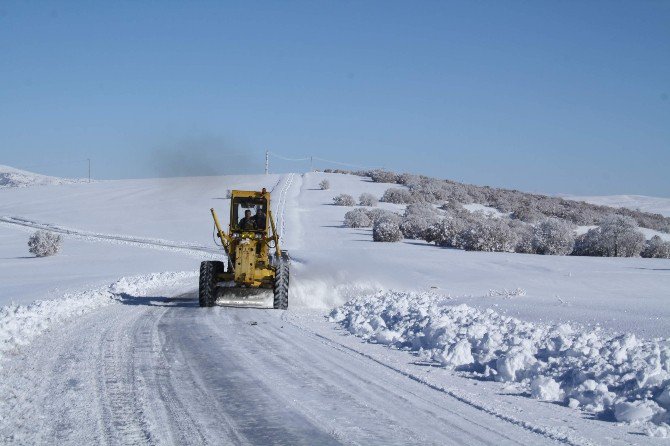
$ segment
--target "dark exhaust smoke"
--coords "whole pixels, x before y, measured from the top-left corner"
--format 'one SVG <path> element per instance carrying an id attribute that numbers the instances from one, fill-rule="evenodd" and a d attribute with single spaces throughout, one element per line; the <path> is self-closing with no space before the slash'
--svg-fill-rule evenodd
<path id="1" fill-rule="evenodd" d="M 210 176 L 216 175 L 261 173 L 262 165 L 262 155 L 258 155 L 258 159 L 254 160 L 250 154 L 241 149 L 232 147 L 219 138 L 206 137 L 208 138 L 190 138 L 182 139 L 177 142 L 163 145 L 156 148 L 152 154 L 151 163 L 157 175 L 161 177 Z"/>

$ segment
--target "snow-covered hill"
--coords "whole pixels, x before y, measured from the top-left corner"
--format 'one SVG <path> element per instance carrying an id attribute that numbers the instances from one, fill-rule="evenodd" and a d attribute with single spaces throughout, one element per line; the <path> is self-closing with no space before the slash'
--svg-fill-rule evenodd
<path id="1" fill-rule="evenodd" d="M 588 203 L 614 207 L 622 207 L 634 210 L 640 210 L 644 212 L 657 213 L 666 216 L 670 216 L 670 198 L 656 197 L 637 195 L 622 195 L 600 196 L 585 196 L 563 195 L 564 198 L 573 200 L 584 201 Z"/>
<path id="2" fill-rule="evenodd" d="M 312 173 L 301 175 L 267 175 L 131 180 L 66 185 L 56 188 L 9 188 L 0 190 L 0 306 L 0 337 L 6 348 L 0 349 L 0 414 L 21 414 L 0 419 L 0 442 L 58 439 L 61 444 L 149 442 L 188 443 L 260 441 L 267 434 L 292 445 L 310 437 L 320 442 L 372 444 L 415 443 L 536 444 L 558 441 L 568 444 L 624 444 L 654 440 L 636 435 L 651 425 L 623 426 L 588 418 L 563 404 L 544 404 L 523 396 L 528 392 L 551 399 L 560 393 L 550 381 L 539 379 L 533 391 L 525 380 L 553 376 L 538 363 L 547 359 L 537 346 L 552 342 L 558 369 L 601 343 L 610 349 L 625 388 L 602 390 L 606 382 L 587 383 L 571 397 L 584 407 L 591 403 L 581 396 L 592 391 L 594 408 L 606 408 L 607 399 L 632 395 L 633 380 L 638 379 L 640 389 L 655 398 L 665 376 L 646 372 L 646 355 L 657 352 L 659 371 L 666 367 L 665 342 L 652 340 L 670 333 L 670 259 L 570 257 L 459 251 L 408 239 L 397 243 L 373 243 L 369 229 L 344 228 L 341 221 L 350 207 L 332 206 L 332 198 L 340 193 L 382 195 L 390 185 L 351 175 Z M 227 308 L 201 309 L 196 307 L 198 261 L 213 256 L 211 208 L 227 221 L 227 189 L 261 189 L 273 190 L 273 212 L 280 220 L 284 243 L 293 258 L 289 312 L 285 313 Z M 27 235 L 36 228 L 52 228 L 65 236 L 61 254 L 40 259 L 27 256 Z M 475 381 L 453 364 L 468 360 L 461 337 L 472 340 L 471 355 L 491 354 L 489 359 L 477 355 L 473 369 L 485 363 L 492 369 Z M 426 340 L 430 348 L 441 349 L 444 357 L 388 349 L 387 344 L 400 345 L 404 335 Z M 285 407 L 293 421 L 285 425 L 267 410 L 261 424 L 252 415 L 262 407 Z M 357 299 L 334 315 L 345 328 L 373 342 L 365 345 L 323 318 L 350 299 Z M 484 350 L 485 321 L 495 324 L 489 350 Z M 623 406 L 618 409 L 648 416 L 648 407 Z M 379 207 L 400 212 L 405 206 L 380 202 Z M 488 382 L 494 371 L 515 379 Z M 611 371 L 609 356 L 595 365 Z M 317 185 L 326 177 L 332 188 L 321 191 Z M 482 341 L 481 350 L 475 350 L 474 339 Z M 458 337 L 457 348 L 447 343 Z"/>
<path id="3" fill-rule="evenodd" d="M 43 175 L 23 170 L 17 169 L 4 165 L 0 165 L 0 188 L 38 186 L 82 183 L 86 181 L 81 179 L 68 179 Z"/>

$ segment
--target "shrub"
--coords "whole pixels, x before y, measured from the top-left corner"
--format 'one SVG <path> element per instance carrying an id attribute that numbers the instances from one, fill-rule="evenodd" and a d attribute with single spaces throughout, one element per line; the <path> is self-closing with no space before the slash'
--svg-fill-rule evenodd
<path id="1" fill-rule="evenodd" d="M 395 188 L 388 188 L 385 192 L 381 198 L 381 202 L 386 202 L 398 204 L 408 204 L 414 202 L 412 195 L 409 190 L 405 189 Z"/>
<path id="2" fill-rule="evenodd" d="M 359 204 L 362 206 L 376 206 L 378 203 L 378 199 L 373 195 L 369 193 L 362 193 L 359 198 Z"/>
<path id="3" fill-rule="evenodd" d="M 368 227 L 372 226 L 372 219 L 368 215 L 366 211 L 360 208 L 355 209 L 347 212 L 344 217 L 344 225 L 351 228 L 357 228 Z"/>
<path id="4" fill-rule="evenodd" d="M 486 251 L 513 252 L 518 242 L 518 238 L 516 234 L 505 221 L 501 219 L 487 218 L 474 220 L 474 224 L 460 234 L 459 236 L 463 249 L 471 251 Z"/>
<path id="5" fill-rule="evenodd" d="M 319 188 L 322 190 L 326 190 L 330 189 L 330 185 L 329 180 L 325 179 L 323 179 L 319 184 Z"/>
<path id="6" fill-rule="evenodd" d="M 656 235 L 649 240 L 645 243 L 645 246 L 641 254 L 642 257 L 649 258 L 670 258 L 670 242 L 665 242 L 660 236 Z"/>
<path id="7" fill-rule="evenodd" d="M 461 236 L 467 229 L 470 225 L 471 221 L 459 216 L 449 216 L 451 217 L 444 218 L 428 227 L 424 232 L 423 239 L 430 243 L 434 243 L 439 246 L 459 248 L 463 247 Z"/>
<path id="8" fill-rule="evenodd" d="M 367 214 L 373 222 L 382 221 L 391 221 L 397 223 L 395 224 L 400 224 L 400 216 L 397 214 L 388 210 L 376 208 L 375 209 L 365 210 Z"/>
<path id="9" fill-rule="evenodd" d="M 404 215 L 400 224 L 400 228 L 405 238 L 416 239 L 423 239 L 426 230 L 432 225 L 439 221 L 439 215 L 435 209 L 430 205 L 419 203 L 411 204 L 406 208 Z"/>
<path id="10" fill-rule="evenodd" d="M 397 222 L 390 220 L 380 219 L 382 220 L 378 220 L 374 222 L 373 229 L 373 240 L 376 242 L 395 242 L 399 241 L 403 239 L 402 233 Z"/>
<path id="11" fill-rule="evenodd" d="M 355 201 L 353 197 L 351 195 L 347 194 L 341 194 L 333 198 L 333 201 L 335 205 L 340 206 L 353 206 L 355 205 Z"/>
<path id="12" fill-rule="evenodd" d="M 61 236 L 53 233 L 42 230 L 38 230 L 28 240 L 29 252 L 39 257 L 42 257 L 54 255 L 59 252 L 61 245 Z"/>
<path id="13" fill-rule="evenodd" d="M 573 251 L 575 244 L 575 236 L 573 226 L 566 221 L 553 218 L 549 218 L 538 224 L 535 228 L 532 241 L 534 251 L 539 254 L 552 255 L 568 255 Z"/>
<path id="14" fill-rule="evenodd" d="M 411 186 L 418 183 L 420 181 L 420 177 L 418 175 L 406 173 L 404 173 L 397 176 L 397 183 L 402 185 Z"/>
<path id="15" fill-rule="evenodd" d="M 381 169 L 370 171 L 369 174 L 373 182 L 386 183 L 396 183 L 398 179 L 398 175 L 392 172 Z"/>

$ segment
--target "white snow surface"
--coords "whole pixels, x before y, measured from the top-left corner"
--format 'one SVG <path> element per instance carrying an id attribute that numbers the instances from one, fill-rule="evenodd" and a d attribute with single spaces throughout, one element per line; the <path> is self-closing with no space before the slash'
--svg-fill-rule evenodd
<path id="1" fill-rule="evenodd" d="M 663 340 L 670 331 L 670 261 L 666 259 L 619 259 L 469 252 L 440 248 L 416 240 L 374 244 L 370 229 L 344 228 L 343 215 L 352 208 L 331 205 L 334 195 L 370 193 L 379 198 L 389 186 L 351 175 L 312 173 L 301 175 L 263 175 L 111 181 L 53 186 L 0 189 L 0 331 L 3 341 L 0 364 L 0 442 L 79 444 L 102 443 L 264 443 L 268 437 L 287 444 L 545 444 L 624 444 L 653 442 L 668 432 L 662 417 L 670 399 L 668 388 L 652 384 L 668 373 Z M 211 206 L 227 225 L 227 189 L 273 189 L 273 210 L 292 262 L 289 312 L 242 308 L 198 309 L 196 271 L 200 260 L 224 257 L 212 243 Z M 428 310 L 450 322 L 451 331 L 420 351 L 400 343 L 403 326 L 423 339 L 411 316 Z M 358 316 L 373 328 L 367 344 L 323 318 L 334 308 L 368 301 L 378 303 L 360 305 Z M 27 253 L 27 237 L 38 228 L 63 234 L 63 249 L 57 256 L 37 259 Z M 471 320 L 481 320 L 501 351 L 488 349 L 492 362 L 482 369 L 482 353 L 469 336 L 478 336 Z M 406 321 L 383 322 L 395 329 L 376 330 L 384 308 L 407 303 Z M 570 365 L 594 375 L 578 385 L 559 373 Z M 562 336 L 549 357 L 541 351 L 557 332 Z M 598 349 L 603 355 L 588 363 L 582 345 Z M 379 202 L 379 207 L 402 213 L 405 206 Z M 288 416 L 278 420 L 272 407 L 287 407 Z M 578 407 L 599 415 L 603 420 L 584 417 Z M 317 185 L 327 177 L 332 187 L 324 192 Z M 625 355 L 613 345 L 626 339 Z M 659 361 L 655 375 L 651 366 L 655 353 Z"/>

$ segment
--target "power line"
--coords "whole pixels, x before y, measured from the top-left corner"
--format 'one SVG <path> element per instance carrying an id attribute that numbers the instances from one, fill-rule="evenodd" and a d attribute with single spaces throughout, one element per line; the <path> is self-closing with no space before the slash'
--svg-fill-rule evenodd
<path id="1" fill-rule="evenodd" d="M 313 166 L 313 161 L 320 161 L 326 163 L 338 165 L 348 167 L 363 169 L 375 169 L 379 167 L 373 167 L 365 166 L 357 164 L 341 162 L 312 156 L 301 158 L 291 158 L 283 156 L 273 152 L 268 151 L 268 154 L 274 157 L 285 161 L 298 162 L 305 162 L 309 161 L 312 168 Z"/>
<path id="2" fill-rule="evenodd" d="M 296 162 L 309 161 L 311 157 L 301 158 L 288 158 L 273 152 L 267 152 L 271 155 L 276 158 L 287 161 L 292 161 Z"/>
<path id="3" fill-rule="evenodd" d="M 314 156 L 314 160 L 316 160 L 333 164 L 350 167 L 354 167 L 364 169 L 375 169 L 378 167 L 373 167 L 365 166 L 354 164 L 346 163 L 315 157 Z"/>

